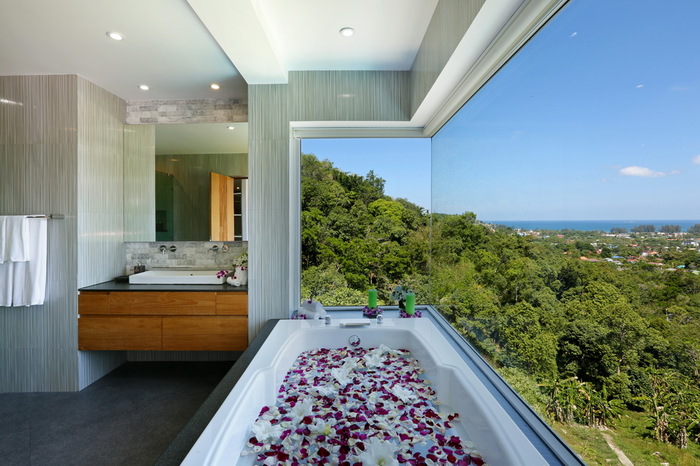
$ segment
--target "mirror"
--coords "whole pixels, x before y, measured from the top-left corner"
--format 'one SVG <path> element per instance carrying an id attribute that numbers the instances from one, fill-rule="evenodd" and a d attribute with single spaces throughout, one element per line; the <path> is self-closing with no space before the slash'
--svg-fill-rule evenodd
<path id="1" fill-rule="evenodd" d="M 247 151 L 248 123 L 218 123 L 214 124 L 187 124 L 155 125 L 155 211 L 155 241 L 247 241 L 247 192 L 248 158 Z M 231 190 L 222 192 L 220 185 L 211 185 L 212 172 L 230 180 Z M 224 226 L 231 225 L 222 229 L 222 218 Z"/>

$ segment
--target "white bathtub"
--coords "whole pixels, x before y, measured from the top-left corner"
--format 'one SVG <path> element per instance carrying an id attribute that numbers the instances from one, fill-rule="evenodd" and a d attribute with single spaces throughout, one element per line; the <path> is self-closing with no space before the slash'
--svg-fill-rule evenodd
<path id="1" fill-rule="evenodd" d="M 472 441 L 486 462 L 492 465 L 543 465 L 548 463 L 521 431 L 429 319 L 391 319 L 385 318 L 381 325 L 372 320 L 368 327 L 341 327 L 349 319 L 337 319 L 327 326 L 321 321 L 287 320 L 279 321 L 248 367 L 185 458 L 183 465 L 217 465 L 252 464 L 255 455 L 244 456 L 239 462 L 240 454 L 251 435 L 250 428 L 263 406 L 275 404 L 277 392 L 288 369 L 302 351 L 317 348 L 336 348 L 348 346 L 348 338 L 356 334 L 361 340 L 361 347 L 375 347 L 383 343 L 391 348 L 406 348 L 419 361 L 425 372 L 424 376 L 435 390 L 443 411 L 459 412 L 461 424 L 455 426 L 459 435 Z"/>

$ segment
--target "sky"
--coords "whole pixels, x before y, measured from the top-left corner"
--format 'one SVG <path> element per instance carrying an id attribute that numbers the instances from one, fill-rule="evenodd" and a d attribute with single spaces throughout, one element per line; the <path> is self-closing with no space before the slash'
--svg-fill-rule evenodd
<path id="1" fill-rule="evenodd" d="M 434 212 L 449 213 L 475 212 L 481 220 L 525 220 L 700 219 L 700 34 L 696 33 L 700 9 L 699 0 L 573 0 L 465 105 L 432 140 L 432 163 L 430 141 L 421 141 L 425 151 L 413 147 L 417 140 L 386 140 L 333 140 L 303 141 L 302 150 L 333 161 L 342 170 L 365 175 L 370 169 L 386 180 L 387 194 L 408 199 Z"/>
<path id="2" fill-rule="evenodd" d="M 391 139 L 376 138 L 372 139 L 303 139 L 301 152 L 314 155 L 321 160 L 328 159 L 342 171 L 366 176 L 371 169 L 375 175 L 385 179 L 385 194 L 395 198 L 404 198 L 430 211 L 431 188 L 430 179 L 430 139 L 415 138 L 407 139 Z"/>

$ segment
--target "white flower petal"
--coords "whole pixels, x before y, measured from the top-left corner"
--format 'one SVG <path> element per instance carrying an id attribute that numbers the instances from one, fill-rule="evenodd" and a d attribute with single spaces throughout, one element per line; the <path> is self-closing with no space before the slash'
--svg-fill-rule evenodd
<path id="1" fill-rule="evenodd" d="M 362 454 L 358 455 L 358 460 L 367 465 L 386 466 L 397 466 L 399 463 L 395 456 L 397 446 L 390 442 L 381 440 L 373 436 L 368 442 L 365 442 L 365 450 Z"/>

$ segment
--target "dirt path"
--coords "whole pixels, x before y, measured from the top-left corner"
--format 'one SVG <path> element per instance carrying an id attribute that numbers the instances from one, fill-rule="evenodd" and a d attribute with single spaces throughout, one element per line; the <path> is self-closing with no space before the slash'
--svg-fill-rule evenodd
<path id="1" fill-rule="evenodd" d="M 607 433 L 601 432 L 602 435 L 606 441 L 609 447 L 614 451 L 618 458 L 621 464 L 625 466 L 634 466 L 634 465 L 625 454 L 613 441 L 612 437 L 610 437 Z"/>

